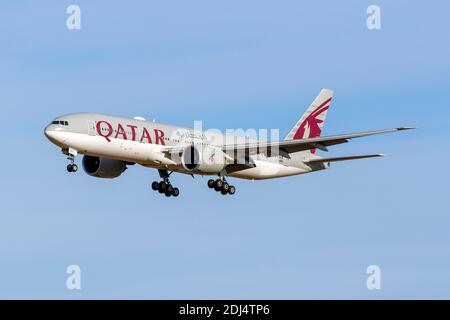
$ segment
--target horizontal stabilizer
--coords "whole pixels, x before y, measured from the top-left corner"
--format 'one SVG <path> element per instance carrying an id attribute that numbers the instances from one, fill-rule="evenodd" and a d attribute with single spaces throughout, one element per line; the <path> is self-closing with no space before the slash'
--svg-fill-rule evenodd
<path id="1" fill-rule="evenodd" d="M 366 155 L 350 156 L 343 157 L 323 158 L 313 159 L 305 161 L 303 162 L 307 163 L 323 163 L 334 162 L 343 161 L 360 159 L 371 158 L 380 157 L 384 157 L 384 155 L 382 154 L 374 154 L 370 155 Z"/>

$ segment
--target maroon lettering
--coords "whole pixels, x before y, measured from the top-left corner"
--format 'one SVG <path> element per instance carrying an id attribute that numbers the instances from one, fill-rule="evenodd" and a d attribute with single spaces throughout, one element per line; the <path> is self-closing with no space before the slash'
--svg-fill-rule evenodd
<path id="1" fill-rule="evenodd" d="M 119 122 L 115 138 L 117 139 L 119 135 L 122 135 L 122 138 L 125 140 L 127 140 L 127 136 L 125 131 L 122 125 Z"/>
<path id="2" fill-rule="evenodd" d="M 111 124 L 105 121 L 100 121 L 96 123 L 96 128 L 98 135 L 99 135 L 103 137 L 109 142 L 112 141 L 108 138 L 113 134 L 113 129 Z M 105 135 L 102 131 L 102 126 L 101 128 L 102 123 L 106 124 L 108 128 L 108 133 L 106 134 Z"/>
<path id="3" fill-rule="evenodd" d="M 136 141 L 136 132 L 137 126 L 131 125 L 127 125 L 127 127 L 131 128 L 132 136 L 132 140 L 135 141 Z"/>
<path id="4" fill-rule="evenodd" d="M 158 144 L 165 145 L 164 138 L 164 133 L 163 131 L 158 129 L 154 129 L 155 134 L 155 138 L 156 144 Z"/>
<path id="5" fill-rule="evenodd" d="M 140 140 L 141 144 L 145 138 L 146 140 L 147 138 L 148 143 L 152 144 L 152 140 L 150 135 L 147 129 L 144 126 L 142 136 Z"/>

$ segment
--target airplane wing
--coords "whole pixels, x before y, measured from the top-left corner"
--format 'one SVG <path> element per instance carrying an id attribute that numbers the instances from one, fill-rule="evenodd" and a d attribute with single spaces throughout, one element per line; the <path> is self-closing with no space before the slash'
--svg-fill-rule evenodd
<path id="1" fill-rule="evenodd" d="M 368 136 L 395 132 L 399 131 L 415 129 L 411 127 L 401 127 L 397 128 L 365 132 L 359 133 L 338 135 L 296 140 L 289 140 L 270 142 L 264 142 L 264 141 L 249 143 L 224 145 L 222 148 L 224 152 L 228 153 L 228 154 L 236 152 L 244 152 L 250 155 L 262 152 L 273 153 L 273 151 L 277 151 L 287 154 L 316 148 L 327 152 L 327 147 L 339 144 L 347 143 L 349 140 Z"/>

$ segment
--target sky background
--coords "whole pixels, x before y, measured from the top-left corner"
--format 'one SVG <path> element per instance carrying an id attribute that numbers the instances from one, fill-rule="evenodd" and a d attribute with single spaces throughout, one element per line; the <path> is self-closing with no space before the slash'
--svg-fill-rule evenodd
<path id="1" fill-rule="evenodd" d="M 450 213 L 448 208 L 450 87 L 449 1 L 236 1 L 77 1 L 3 1 L 0 5 L 0 106 L 2 113 L 0 234 L 0 298 L 112 299 L 349 299 L 450 298 Z M 203 120 L 205 128 L 279 128 L 283 137 L 323 87 L 335 89 L 335 96 L 323 134 L 327 135 L 411 125 L 419 130 L 362 139 L 331 148 L 327 156 L 386 152 L 388 157 L 334 164 L 331 170 L 295 177 L 257 182 L 229 179 L 237 188 L 237 195 L 224 197 L 206 188 L 207 178 L 173 175 L 172 182 L 182 190 L 179 199 L 167 199 L 150 190 L 150 183 L 158 178 L 156 171 L 134 166 L 116 180 L 93 179 L 80 170 L 77 174 L 66 173 L 67 159 L 43 136 L 43 128 L 57 115 L 87 110 L 125 116 L 141 116 L 165 123 L 192 126 L 194 120 Z M 69 32 L 66 27 L 66 7 L 74 2 L 82 8 L 82 30 Z M 366 8 L 373 3 L 381 7 L 382 31 L 369 31 L 366 26 Z M 366 286 L 366 267 L 376 264 L 382 268 L 381 291 L 369 291 Z M 81 291 L 66 289 L 66 267 L 73 264 L 81 266 Z"/>

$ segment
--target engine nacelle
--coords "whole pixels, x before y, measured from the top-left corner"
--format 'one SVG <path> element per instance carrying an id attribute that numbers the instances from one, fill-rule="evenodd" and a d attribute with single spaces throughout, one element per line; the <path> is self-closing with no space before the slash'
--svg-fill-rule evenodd
<path id="1" fill-rule="evenodd" d="M 122 161 L 115 160 L 104 158 L 90 156 L 84 155 L 82 162 L 83 168 L 86 173 L 91 176 L 99 178 L 114 178 L 118 177 L 127 169 L 126 164 Z"/>
<path id="2" fill-rule="evenodd" d="M 189 171 L 193 171 L 201 173 L 206 173 L 210 174 L 219 173 L 225 168 L 226 164 L 226 156 L 221 150 L 209 147 L 197 147 L 193 145 L 185 148 L 182 154 L 181 161 L 184 168 Z"/>

